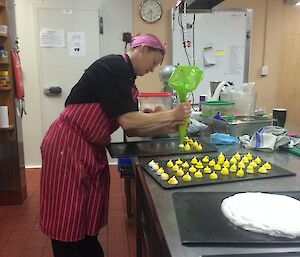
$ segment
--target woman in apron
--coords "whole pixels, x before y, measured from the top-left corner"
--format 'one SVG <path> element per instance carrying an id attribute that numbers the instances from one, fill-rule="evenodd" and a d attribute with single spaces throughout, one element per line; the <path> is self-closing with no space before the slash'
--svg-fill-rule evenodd
<path id="1" fill-rule="evenodd" d="M 182 123 L 183 119 L 190 116 L 190 103 L 181 103 L 171 110 L 148 114 L 138 112 L 136 99 L 138 91 L 134 84 L 136 76 L 142 76 L 153 71 L 155 67 L 162 63 L 165 53 L 165 46 L 154 35 L 144 34 L 131 38 L 130 49 L 126 55 L 109 55 L 101 58 L 92 64 L 73 88 L 65 103 L 65 109 L 49 128 L 41 144 L 42 165 L 41 184 L 40 229 L 51 238 L 55 257 L 97 257 L 104 256 L 101 246 L 97 240 L 97 236 L 101 228 L 107 224 L 110 176 L 105 147 L 111 141 L 110 135 L 120 126 L 124 129 L 125 133 L 132 136 L 145 136 L 176 132 L 178 124 Z"/>

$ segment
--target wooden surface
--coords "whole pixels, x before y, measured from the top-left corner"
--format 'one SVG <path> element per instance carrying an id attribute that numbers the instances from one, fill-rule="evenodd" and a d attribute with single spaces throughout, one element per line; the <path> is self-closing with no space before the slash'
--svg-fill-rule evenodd
<path id="1" fill-rule="evenodd" d="M 288 5 L 284 5 L 283 10 L 283 23 L 281 51 L 279 62 L 280 62 L 279 77 L 278 89 L 276 99 L 277 97 L 277 108 L 285 108 L 288 110 L 287 115 L 286 127 L 292 132 L 300 133 L 300 117 L 299 113 L 300 107 L 300 74 L 299 70 L 300 62 L 300 29 L 299 25 L 300 21 L 300 10 L 299 6 Z"/>

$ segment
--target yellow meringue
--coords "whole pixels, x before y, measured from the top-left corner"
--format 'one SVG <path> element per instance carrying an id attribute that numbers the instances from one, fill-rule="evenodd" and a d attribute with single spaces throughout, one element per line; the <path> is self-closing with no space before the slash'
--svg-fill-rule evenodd
<path id="1" fill-rule="evenodd" d="M 212 172 L 210 168 L 208 166 L 204 168 L 204 173 L 208 174 Z"/>
<path id="2" fill-rule="evenodd" d="M 168 180 L 168 184 L 173 185 L 179 184 L 178 183 L 178 181 L 174 175 L 173 177 L 172 177 Z"/>
<path id="3" fill-rule="evenodd" d="M 192 178 L 191 177 L 189 174 L 189 172 L 188 172 L 182 177 L 183 179 L 183 181 L 187 182 L 191 181 Z"/>
<path id="4" fill-rule="evenodd" d="M 223 167 L 229 168 L 230 166 L 230 162 L 226 159 L 223 164 Z"/>
<path id="5" fill-rule="evenodd" d="M 195 165 L 195 163 L 196 165 L 198 161 L 196 157 L 193 157 L 191 161 L 191 164 Z"/>
<path id="6" fill-rule="evenodd" d="M 175 162 L 177 165 L 181 165 L 183 163 L 181 159 L 179 159 Z"/>
<path id="7" fill-rule="evenodd" d="M 182 168 L 179 168 L 177 172 L 176 171 L 176 175 L 181 177 L 182 176 L 184 175 L 184 172 Z"/>
<path id="8" fill-rule="evenodd" d="M 191 149 L 190 145 L 187 143 L 184 147 L 184 148 L 186 151 L 190 151 Z"/>
<path id="9" fill-rule="evenodd" d="M 209 161 L 209 157 L 208 156 L 204 156 L 202 159 L 203 164 L 204 163 L 208 163 Z"/>
<path id="10" fill-rule="evenodd" d="M 183 168 L 189 168 L 189 165 L 187 161 L 185 161 L 182 165 Z"/>
<path id="11" fill-rule="evenodd" d="M 194 177 L 197 178 L 202 178 L 203 176 L 202 172 L 199 170 L 198 171 L 194 173 Z"/>
<path id="12" fill-rule="evenodd" d="M 244 170 L 243 169 L 239 169 L 236 174 L 237 177 L 243 177 L 244 175 Z"/>
<path id="13" fill-rule="evenodd" d="M 228 168 L 224 167 L 223 167 L 221 171 L 221 174 L 224 175 L 228 175 L 229 173 L 229 172 Z"/>
<path id="14" fill-rule="evenodd" d="M 233 173 L 237 171 L 237 167 L 236 164 L 233 164 L 230 168 L 230 172 L 234 172 Z"/>
<path id="15" fill-rule="evenodd" d="M 174 165 L 173 161 L 170 159 L 167 163 L 167 167 L 170 168 L 172 168 Z"/>
<path id="16" fill-rule="evenodd" d="M 156 175 L 160 175 L 159 176 L 164 173 L 164 169 L 161 167 L 156 171 Z"/>
<path id="17" fill-rule="evenodd" d="M 198 170 L 192 165 L 189 169 L 189 172 L 194 173 Z"/>
<path id="18" fill-rule="evenodd" d="M 220 164 L 219 163 L 215 165 L 214 168 L 215 171 L 220 171 L 222 169 Z"/>
<path id="19" fill-rule="evenodd" d="M 263 165 L 267 170 L 271 170 L 271 168 L 272 168 L 270 163 L 268 162 L 267 162 Z"/>
<path id="20" fill-rule="evenodd" d="M 246 166 L 244 162 L 242 161 L 241 160 L 238 164 L 238 168 L 245 168 Z"/>
<path id="21" fill-rule="evenodd" d="M 213 180 L 219 179 L 218 178 L 218 177 L 217 173 L 214 172 L 210 174 L 210 179 Z"/>
<path id="22" fill-rule="evenodd" d="M 261 165 L 261 161 L 260 157 L 256 157 L 254 161 L 255 161 L 255 163 L 259 165 L 260 163 Z"/>
<path id="23" fill-rule="evenodd" d="M 212 167 L 214 167 L 216 164 L 214 159 L 213 159 L 211 160 L 210 160 L 208 165 Z"/>
<path id="24" fill-rule="evenodd" d="M 196 165 L 196 168 L 199 169 L 203 168 L 203 165 L 201 161 L 198 161 Z"/>
<path id="25" fill-rule="evenodd" d="M 198 152 L 199 150 L 199 152 L 203 150 L 203 148 L 201 144 L 197 144 L 199 145 L 195 147 Z"/>
<path id="26" fill-rule="evenodd" d="M 255 173 L 254 172 L 254 167 L 250 164 L 247 166 L 246 173 L 251 174 Z"/>
<path id="27" fill-rule="evenodd" d="M 263 166 L 261 166 L 258 170 L 259 173 L 264 174 L 268 173 L 267 169 Z"/>
<path id="28" fill-rule="evenodd" d="M 169 178 L 169 177 L 168 173 L 162 173 L 164 174 L 160 174 L 162 175 L 160 176 L 162 180 L 168 180 Z"/>

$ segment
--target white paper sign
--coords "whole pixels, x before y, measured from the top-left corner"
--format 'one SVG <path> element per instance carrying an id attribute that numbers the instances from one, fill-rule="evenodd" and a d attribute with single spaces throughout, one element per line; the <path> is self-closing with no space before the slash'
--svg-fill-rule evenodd
<path id="1" fill-rule="evenodd" d="M 244 48 L 240 46 L 230 46 L 230 51 L 229 56 L 230 54 L 229 67 L 229 73 L 234 74 L 241 74 L 243 71 L 243 58 Z"/>
<path id="2" fill-rule="evenodd" d="M 68 42 L 69 56 L 86 56 L 86 47 L 85 36 L 85 32 L 68 32 Z"/>
<path id="3" fill-rule="evenodd" d="M 211 46 L 207 46 L 203 48 L 203 60 L 204 66 L 206 66 L 215 65 L 216 63 L 216 59 L 214 51 L 214 48 Z"/>
<path id="4" fill-rule="evenodd" d="M 55 29 L 42 28 L 40 32 L 40 46 L 43 47 L 65 47 L 65 42 L 64 31 L 63 29 L 59 29 L 55 30 Z"/>

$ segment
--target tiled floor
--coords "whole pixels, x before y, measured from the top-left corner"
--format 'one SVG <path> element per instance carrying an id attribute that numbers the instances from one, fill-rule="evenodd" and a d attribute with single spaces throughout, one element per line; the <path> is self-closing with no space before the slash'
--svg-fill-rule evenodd
<path id="1" fill-rule="evenodd" d="M 39 230 L 38 225 L 39 201 L 39 187 L 40 169 L 27 169 L 26 174 L 28 197 L 23 205 L 13 206 L 0 206 L 0 257 L 52 257 L 53 255 L 50 240 Z M 117 171 L 115 166 L 111 166 L 111 184 L 110 197 L 109 220 L 108 225 L 101 230 L 99 235 L 99 239 L 104 250 L 106 257 L 135 257 L 135 224 L 134 219 L 127 218 L 126 212 L 126 208 L 124 189 L 124 179 L 120 179 L 119 173 Z"/>

